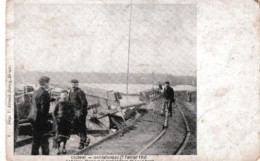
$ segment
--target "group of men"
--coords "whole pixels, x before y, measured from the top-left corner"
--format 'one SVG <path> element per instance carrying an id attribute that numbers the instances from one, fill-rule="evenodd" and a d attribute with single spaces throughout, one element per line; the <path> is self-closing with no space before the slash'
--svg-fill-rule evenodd
<path id="1" fill-rule="evenodd" d="M 56 123 L 58 127 L 57 131 L 59 135 L 56 134 L 59 149 L 59 142 L 64 142 L 62 153 L 66 153 L 65 145 L 66 141 L 69 137 L 70 129 L 70 123 L 73 127 L 73 128 L 80 138 L 80 141 L 78 149 L 82 149 L 89 144 L 89 139 L 86 134 L 86 123 L 87 109 L 88 103 L 84 91 L 78 87 L 78 80 L 73 79 L 71 82 L 71 88 L 69 91 L 63 90 L 61 93 L 61 98 L 58 100 L 56 100 L 57 103 L 53 112 L 53 116 Z M 50 78 L 46 76 L 44 76 L 39 79 L 39 83 L 40 87 L 34 91 L 32 98 L 32 104 L 30 112 L 28 116 L 32 126 L 32 134 L 33 138 L 31 154 L 34 155 L 39 155 L 39 149 L 42 148 L 42 155 L 49 155 L 49 148 L 48 133 L 50 129 L 50 121 L 49 123 L 48 118 L 50 107 L 50 102 L 55 100 L 50 98 L 50 96 L 47 90 L 49 88 Z M 57 152 L 60 153 L 60 151 Z"/>
<path id="2" fill-rule="evenodd" d="M 73 126 L 73 128 L 80 138 L 80 141 L 78 149 L 82 149 L 89 144 L 89 138 L 87 138 L 86 129 L 86 123 L 87 109 L 88 103 L 84 92 L 78 86 L 78 80 L 74 79 L 71 82 L 71 89 L 68 91 L 64 90 L 61 92 L 60 99 L 55 101 L 57 102 L 53 112 L 54 123 L 55 122 L 57 126 L 56 131 L 56 137 L 58 145 L 58 154 L 62 153 L 65 154 L 66 152 L 65 146 L 66 142 L 70 135 L 70 127 Z M 40 87 L 34 91 L 32 98 L 32 104 L 30 112 L 28 116 L 32 126 L 32 134 L 33 138 L 31 154 L 34 155 L 39 155 L 39 149 L 42 148 L 42 155 L 49 155 L 49 148 L 48 133 L 50 130 L 51 125 L 48 119 L 49 112 L 50 108 L 50 102 L 54 100 L 50 96 L 47 90 L 49 87 L 50 81 L 50 77 L 44 76 L 39 79 L 39 83 Z M 174 99 L 174 93 L 173 88 L 171 88 L 169 82 L 165 82 L 165 88 L 163 89 L 164 103 L 164 113 L 166 108 L 168 108 L 170 118 L 172 115 L 172 104 L 175 100 Z M 59 150 L 61 141 L 63 143 L 63 147 L 62 151 Z"/>

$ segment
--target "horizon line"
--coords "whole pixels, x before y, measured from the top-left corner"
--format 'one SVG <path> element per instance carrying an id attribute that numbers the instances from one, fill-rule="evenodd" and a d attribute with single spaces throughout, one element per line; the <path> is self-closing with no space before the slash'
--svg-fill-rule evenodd
<path id="1" fill-rule="evenodd" d="M 62 72 L 71 73 L 95 73 L 100 74 L 104 73 L 109 74 L 127 74 L 126 72 L 98 72 L 92 71 L 94 72 L 84 71 L 74 71 L 76 72 L 68 71 L 35 71 L 29 70 L 31 71 L 26 70 L 28 71 L 20 70 L 14 70 L 17 72 L 33 72 L 48 73 L 64 73 Z M 153 72 L 147 73 L 139 72 L 141 73 L 137 72 L 132 72 L 128 74 L 157 74 L 165 75 L 180 76 L 186 76 L 197 77 L 197 75 L 178 75 L 170 73 L 163 73 Z"/>

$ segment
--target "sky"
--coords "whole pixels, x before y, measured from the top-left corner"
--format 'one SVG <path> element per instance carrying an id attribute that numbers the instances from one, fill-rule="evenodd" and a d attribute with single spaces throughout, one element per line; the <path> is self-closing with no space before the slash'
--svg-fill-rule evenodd
<path id="1" fill-rule="evenodd" d="M 128 54 L 129 48 L 129 73 L 157 73 L 177 75 L 183 75 L 196 76 L 196 5 L 131 5 L 124 4 L 116 5 L 53 5 L 17 4 L 15 7 L 15 39 L 14 43 L 15 65 L 17 70 L 32 71 L 57 71 L 80 72 L 94 72 L 125 73 L 127 70 Z"/>

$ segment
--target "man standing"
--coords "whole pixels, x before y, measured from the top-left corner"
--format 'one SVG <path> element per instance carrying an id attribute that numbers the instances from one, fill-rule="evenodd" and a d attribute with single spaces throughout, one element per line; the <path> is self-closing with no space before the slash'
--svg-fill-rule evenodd
<path id="1" fill-rule="evenodd" d="M 164 113 L 165 111 L 165 106 L 169 107 L 168 108 L 169 113 L 169 117 L 172 117 L 172 104 L 174 101 L 174 91 L 172 87 L 170 87 L 170 83 L 169 82 L 165 82 L 164 95 Z"/>
<path id="2" fill-rule="evenodd" d="M 69 101 L 73 104 L 74 108 L 75 118 L 74 116 L 73 125 L 74 129 L 79 136 L 80 137 L 80 141 L 78 149 L 83 149 L 85 144 L 87 147 L 89 143 L 89 139 L 87 138 L 86 131 L 86 122 L 87 108 L 88 104 L 84 91 L 81 90 L 78 86 L 78 80 L 74 79 L 72 80 L 71 81 L 71 88 L 69 94 Z"/>
<path id="3" fill-rule="evenodd" d="M 41 147 L 42 151 L 42 155 L 49 155 L 49 145 L 47 133 L 50 127 L 49 128 L 48 116 L 50 105 L 50 96 L 48 92 L 45 90 L 49 88 L 49 81 L 50 81 L 49 77 L 44 76 L 39 79 L 40 88 L 35 91 L 34 92 L 32 98 L 32 104 L 30 112 L 28 118 L 30 121 L 32 125 L 32 134 L 33 138 L 31 154 L 34 155 L 39 155 L 39 148 Z"/>

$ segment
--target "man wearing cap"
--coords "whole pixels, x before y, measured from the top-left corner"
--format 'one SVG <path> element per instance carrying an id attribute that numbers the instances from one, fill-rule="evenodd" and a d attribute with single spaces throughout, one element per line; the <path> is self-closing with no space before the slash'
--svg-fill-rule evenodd
<path id="1" fill-rule="evenodd" d="M 74 79 L 72 80 L 71 81 L 71 88 L 69 94 L 69 101 L 73 104 L 75 116 L 73 122 L 73 127 L 77 134 L 79 135 L 80 139 L 80 143 L 78 149 L 83 149 L 85 144 L 87 147 L 89 143 L 89 139 L 87 138 L 86 131 L 86 122 L 87 108 L 88 104 L 84 91 L 81 90 L 78 86 L 78 80 Z"/>
<path id="2" fill-rule="evenodd" d="M 48 115 L 50 107 L 50 96 L 48 92 L 45 90 L 49 88 L 49 84 L 50 78 L 45 76 L 44 76 L 39 79 L 39 81 L 40 87 L 35 91 L 34 92 L 32 98 L 32 103 L 29 115 L 28 114 L 28 119 L 30 120 L 32 127 L 32 134 L 33 138 L 31 154 L 34 155 L 39 155 L 39 148 L 41 147 L 42 151 L 42 155 L 49 155 L 49 144 L 48 140 L 47 133 L 49 129 Z"/>
<path id="3" fill-rule="evenodd" d="M 166 83 L 165 81 L 165 86 L 163 94 L 164 98 L 164 112 L 165 110 L 165 106 L 169 107 L 168 108 L 169 113 L 169 117 L 172 117 L 172 104 L 174 101 L 174 91 L 172 87 L 170 87 L 170 83 L 167 81 Z"/>

